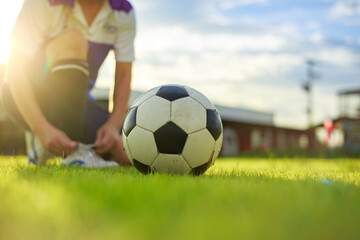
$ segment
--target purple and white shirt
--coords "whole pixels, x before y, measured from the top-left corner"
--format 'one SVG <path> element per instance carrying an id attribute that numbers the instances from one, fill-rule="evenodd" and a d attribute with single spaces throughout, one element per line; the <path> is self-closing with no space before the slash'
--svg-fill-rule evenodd
<path id="1" fill-rule="evenodd" d="M 89 26 L 84 16 L 79 3 L 75 0 L 25 0 L 21 11 L 19 15 L 13 31 L 11 39 L 12 47 L 21 51 L 25 54 L 31 57 L 36 55 L 39 50 L 50 40 L 56 36 L 65 29 L 76 29 L 83 33 L 89 43 L 89 49 L 88 58 L 90 75 L 89 82 L 91 88 L 95 83 L 98 71 L 109 51 L 113 48 L 116 61 L 121 62 L 134 62 L 134 41 L 136 29 L 135 16 L 132 5 L 126 0 L 106 0 L 92 24 Z"/>

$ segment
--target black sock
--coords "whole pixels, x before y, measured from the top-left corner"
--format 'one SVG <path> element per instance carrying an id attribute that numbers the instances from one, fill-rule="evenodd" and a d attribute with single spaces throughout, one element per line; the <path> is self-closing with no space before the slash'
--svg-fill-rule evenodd
<path id="1" fill-rule="evenodd" d="M 66 60 L 62 60 L 55 63 L 50 70 L 49 77 L 46 84 L 50 92 L 51 96 L 46 104 L 48 120 L 57 127 L 66 133 L 72 140 L 84 142 L 85 140 L 85 132 L 84 115 L 86 104 L 88 85 L 88 78 L 89 74 L 88 65 L 86 61 L 74 59 L 70 59 Z M 46 99 L 41 100 L 46 102 Z"/>

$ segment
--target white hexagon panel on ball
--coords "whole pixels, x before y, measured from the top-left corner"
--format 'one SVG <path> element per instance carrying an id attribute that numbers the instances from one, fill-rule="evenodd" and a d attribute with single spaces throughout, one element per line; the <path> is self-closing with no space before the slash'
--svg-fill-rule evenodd
<path id="1" fill-rule="evenodd" d="M 151 89 L 140 96 L 136 99 L 132 105 L 132 107 L 134 107 L 138 106 L 145 101 L 156 94 L 156 92 L 160 89 L 160 85 L 159 87 L 156 87 Z"/>
<path id="2" fill-rule="evenodd" d="M 215 106 L 212 103 L 205 95 L 198 91 L 190 87 L 186 86 L 184 86 L 187 91 L 188 92 L 190 97 L 191 97 L 197 101 L 205 107 L 203 108 L 215 110 Z"/>
<path id="3" fill-rule="evenodd" d="M 152 163 L 151 167 L 153 171 L 161 173 L 181 174 L 187 174 L 189 173 L 191 169 L 190 167 L 183 157 L 184 156 L 172 154 L 159 154 L 155 161 Z"/>
<path id="4" fill-rule="evenodd" d="M 177 100 L 171 103 L 171 121 L 173 122 L 183 129 L 188 134 L 206 128 L 206 110 L 201 104 L 190 97 L 186 97 Z"/>
<path id="5" fill-rule="evenodd" d="M 190 168 L 195 168 L 212 161 L 213 151 L 214 153 L 215 140 L 207 129 L 203 129 L 203 130 L 190 134 L 185 144 L 184 149 L 182 154 L 187 162 L 192 167 Z"/>
<path id="6" fill-rule="evenodd" d="M 150 169 L 149 167 L 156 158 L 158 154 L 157 148 L 153 134 L 153 133 L 138 126 L 135 127 L 130 133 L 127 138 L 128 147 L 131 153 L 132 158 L 134 166 L 140 171 L 144 173 L 144 171 L 149 171 L 141 168 L 145 168 Z"/>
<path id="7" fill-rule="evenodd" d="M 160 97 L 156 96 L 152 96 L 152 97 L 148 99 L 144 102 L 138 106 L 137 115 L 137 125 L 153 132 L 165 124 L 170 120 L 170 101 Z"/>

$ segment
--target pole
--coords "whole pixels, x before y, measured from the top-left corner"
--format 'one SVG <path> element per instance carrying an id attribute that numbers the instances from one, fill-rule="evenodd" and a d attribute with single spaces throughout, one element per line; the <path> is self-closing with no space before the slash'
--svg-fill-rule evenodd
<path id="1" fill-rule="evenodd" d="M 307 71 L 306 80 L 303 85 L 303 88 L 306 93 L 307 97 L 307 103 L 306 112 L 308 124 L 308 129 L 309 147 L 308 151 L 314 150 L 314 144 L 315 136 L 313 126 L 313 84 L 316 78 L 315 68 L 316 62 L 310 59 L 309 58 L 306 62 L 307 66 Z"/>
<path id="2" fill-rule="evenodd" d="M 303 83 L 303 88 L 305 91 L 307 95 L 307 106 L 306 111 L 308 123 L 308 128 L 312 128 L 313 126 L 313 84 L 316 78 L 315 67 L 316 64 L 315 61 L 309 59 L 306 63 L 307 65 L 307 78 L 304 84 Z"/>

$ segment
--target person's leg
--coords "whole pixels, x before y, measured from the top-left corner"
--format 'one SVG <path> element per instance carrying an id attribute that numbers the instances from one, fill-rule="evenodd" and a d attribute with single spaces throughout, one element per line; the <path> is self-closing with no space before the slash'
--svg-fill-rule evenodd
<path id="1" fill-rule="evenodd" d="M 125 152 L 123 144 L 122 137 L 118 138 L 120 139 L 117 139 L 116 143 L 110 151 L 110 153 L 112 156 L 112 160 L 113 160 L 119 163 L 119 165 L 126 166 L 130 166 L 132 165 Z"/>
<path id="2" fill-rule="evenodd" d="M 48 62 L 50 66 L 48 70 L 47 77 L 44 82 L 40 83 L 35 87 L 36 95 L 46 117 L 52 124 L 63 131 L 73 140 L 82 142 L 86 139 L 84 135 L 85 131 L 84 120 L 83 122 L 86 104 L 88 85 L 88 78 L 89 74 L 87 61 L 88 43 L 86 39 L 81 33 L 76 30 L 65 30 L 49 42 L 46 49 L 46 54 Z"/>

